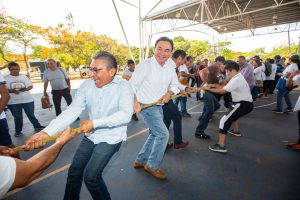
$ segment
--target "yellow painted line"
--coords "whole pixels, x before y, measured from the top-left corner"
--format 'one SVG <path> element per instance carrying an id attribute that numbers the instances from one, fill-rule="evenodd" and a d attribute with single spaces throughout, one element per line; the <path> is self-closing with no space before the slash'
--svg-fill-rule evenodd
<path id="1" fill-rule="evenodd" d="M 67 164 L 41 177 L 36 179 L 30 183 L 26 186 L 25 187 L 16 189 L 11 191 L 6 194 L 5 198 L 10 196 L 30 186 L 48 178 L 65 170 L 69 168 L 70 166 L 70 164 Z M 147 129 L 144 129 L 127 137 L 127 140 L 129 140 L 133 138 L 143 134 L 147 132 L 149 129 L 150 128 L 145 128 Z M 194 106 L 187 110 L 189 111 L 201 105 L 203 103 L 201 103 Z"/>

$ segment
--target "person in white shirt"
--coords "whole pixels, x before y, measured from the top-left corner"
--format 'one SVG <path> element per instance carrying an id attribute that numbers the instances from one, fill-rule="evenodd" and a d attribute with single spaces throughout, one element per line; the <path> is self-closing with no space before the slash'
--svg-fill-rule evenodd
<path id="1" fill-rule="evenodd" d="M 47 90 L 49 81 L 52 89 L 51 94 L 52 92 L 52 97 L 55 109 L 56 115 L 57 117 L 61 112 L 61 101 L 63 96 L 68 106 L 70 105 L 72 101 L 72 97 L 70 91 L 71 91 L 71 87 L 70 80 L 66 72 L 62 67 L 58 66 L 58 62 L 51 58 L 47 60 L 47 65 L 48 69 L 46 69 L 43 76 L 44 88 L 44 96 L 48 97 Z"/>
<path id="2" fill-rule="evenodd" d="M 194 75 L 189 73 L 189 71 L 188 67 L 192 67 L 193 63 L 193 59 L 191 56 L 187 56 L 185 59 L 184 64 L 180 66 L 179 67 L 178 72 L 179 70 L 179 82 L 184 85 L 187 86 L 189 86 L 189 78 L 193 78 L 194 76 Z M 180 97 L 175 100 L 175 103 L 177 106 L 180 101 L 180 109 L 182 117 L 191 117 L 191 116 L 187 111 L 186 104 L 187 100 L 187 96 L 184 96 Z"/>
<path id="3" fill-rule="evenodd" d="M 122 78 L 128 80 L 130 79 L 135 69 L 135 65 L 134 61 L 130 59 L 130 60 L 127 61 L 127 68 L 123 73 Z"/>
<path id="4" fill-rule="evenodd" d="M 37 119 L 34 114 L 34 100 L 32 96 L 29 91 L 33 88 L 32 82 L 30 80 L 27 76 L 19 74 L 20 70 L 19 64 L 15 62 L 11 62 L 8 64 L 8 68 L 11 74 L 5 77 L 7 87 L 11 97 L 8 103 L 8 108 L 11 112 L 14 118 L 15 126 L 15 136 L 18 137 L 22 135 L 23 121 L 23 109 L 33 126 L 35 131 L 39 131 L 46 127 L 41 125 Z"/>
<path id="5" fill-rule="evenodd" d="M 264 98 L 267 98 L 267 95 L 271 93 L 273 82 L 274 82 L 277 68 L 277 64 L 276 66 L 275 61 L 274 59 L 268 59 L 265 61 L 271 65 L 271 74 L 268 76 L 266 76 L 266 80 L 265 78 L 263 85 L 264 89 Z"/>
<path id="6" fill-rule="evenodd" d="M 294 108 L 294 111 L 297 111 L 298 119 L 298 139 L 296 143 L 293 143 L 287 144 L 287 148 L 293 150 L 300 151 L 300 94 Z M 300 70 L 296 70 L 292 72 L 291 73 L 288 79 L 287 80 L 286 84 L 287 88 L 291 89 L 300 85 Z"/>
<path id="7" fill-rule="evenodd" d="M 239 66 L 236 62 L 228 61 L 225 67 L 226 72 L 226 76 L 230 78 L 229 82 L 224 86 L 226 87 L 213 85 L 212 87 L 206 85 L 203 89 L 216 93 L 220 93 L 223 94 L 227 92 L 231 92 L 232 97 L 232 101 L 234 105 L 233 110 L 229 113 L 221 118 L 219 128 L 219 141 L 213 146 L 209 146 L 209 149 L 216 152 L 226 153 L 227 151 L 225 144 L 225 137 L 232 124 L 234 133 L 239 133 L 235 136 L 241 136 L 238 125 L 237 120 L 241 117 L 249 113 L 253 110 L 253 102 L 249 86 L 247 82 L 243 76 L 239 71 Z"/>
<path id="8" fill-rule="evenodd" d="M 131 77 L 135 69 L 135 63 L 134 61 L 130 59 L 130 60 L 127 61 L 127 67 L 128 67 L 123 73 L 122 78 L 126 80 L 130 80 Z M 136 113 L 135 112 L 132 116 L 132 119 L 136 121 L 138 121 L 138 118 Z"/>
<path id="9" fill-rule="evenodd" d="M 87 80 L 81 84 L 71 105 L 55 119 L 51 121 L 49 125 L 42 131 L 30 137 L 25 144 L 25 149 L 31 149 L 39 147 L 43 145 L 42 140 L 51 136 L 63 130 L 70 124 L 75 121 L 78 116 L 87 108 L 89 119 L 85 120 L 80 123 L 80 128 L 85 134 L 74 156 L 73 160 L 69 169 L 64 199 L 69 200 L 79 199 L 83 179 L 93 199 L 110 199 L 110 195 L 101 174 L 111 158 L 120 148 L 122 141 L 125 141 L 127 137 L 127 125 L 130 121 L 133 113 L 134 101 L 134 94 L 130 85 L 127 81 L 115 75 L 117 71 L 117 62 L 115 57 L 111 54 L 107 52 L 97 52 L 93 57 L 91 62 L 92 78 Z"/>
<path id="10" fill-rule="evenodd" d="M 292 103 L 290 97 L 290 91 L 291 90 L 287 89 L 282 90 L 278 89 L 277 94 L 277 102 L 276 107 L 272 112 L 279 114 L 281 114 L 291 112 L 293 111 Z M 282 72 L 283 76 L 284 79 L 289 78 L 289 77 L 292 72 L 297 70 L 300 69 L 300 63 L 299 56 L 298 55 L 294 55 L 289 58 L 290 65 L 286 67 L 284 71 Z M 287 107 L 284 111 L 283 108 L 282 101 L 284 97 Z"/>
<path id="11" fill-rule="evenodd" d="M 166 37 L 161 37 L 156 41 L 154 49 L 154 56 L 151 58 L 141 62 L 137 67 L 129 81 L 131 84 L 135 94 L 135 112 L 139 112 L 141 109 L 141 105 L 148 104 L 159 101 L 157 105 L 152 106 L 142 110 L 141 113 L 149 129 L 149 135 L 144 145 L 138 154 L 134 163 L 134 168 L 142 168 L 158 179 L 167 179 L 167 174 L 160 169 L 159 166 L 163 158 L 169 138 L 169 132 L 163 121 L 163 111 L 162 106 L 169 101 L 173 94 L 179 93 L 177 81 L 178 82 L 174 67 L 167 62 L 171 55 L 173 48 L 173 41 Z"/>
<path id="12" fill-rule="evenodd" d="M 175 105 L 173 100 L 171 99 L 166 103 L 162 106 L 163 110 L 163 119 L 166 126 L 169 130 L 170 125 L 173 120 L 174 143 L 171 143 L 167 144 L 167 149 L 172 149 L 170 148 L 178 149 L 187 147 L 189 143 L 188 141 L 183 141 L 182 138 L 182 116 L 178 109 L 179 108 Z M 174 70 L 177 70 L 178 67 L 182 65 L 184 61 L 186 56 L 186 52 L 183 50 L 177 50 L 172 54 L 172 58 L 169 59 L 170 64 L 173 66 Z M 178 88 L 181 92 L 181 93 L 186 95 L 188 90 L 189 92 L 190 90 L 191 89 L 184 85 L 182 85 L 178 80 Z"/>
<path id="13" fill-rule="evenodd" d="M 11 157 L 9 156 L 16 156 L 17 154 L 14 150 L 4 146 L 0 146 L 0 192 L 0 199 L 2 199 L 8 191 L 26 186 L 35 179 L 55 161 L 64 145 L 74 137 L 74 135 L 71 131 L 71 127 L 62 132 L 61 134 L 54 144 L 53 144 L 47 148 L 30 158 L 25 161 Z"/>
<path id="14" fill-rule="evenodd" d="M 257 92 L 256 97 L 261 97 L 263 93 L 263 82 L 265 79 L 266 78 L 265 73 L 265 67 L 264 63 L 262 63 L 260 59 L 254 58 L 252 62 L 254 69 L 254 73 L 256 84 L 256 85 L 258 88 Z"/>

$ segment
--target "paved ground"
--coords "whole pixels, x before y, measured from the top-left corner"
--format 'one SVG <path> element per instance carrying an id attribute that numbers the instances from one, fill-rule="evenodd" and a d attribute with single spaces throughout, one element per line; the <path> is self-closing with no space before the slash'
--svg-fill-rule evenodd
<path id="1" fill-rule="evenodd" d="M 209 151 L 207 147 L 217 141 L 218 122 L 222 115 L 223 108 L 215 114 L 206 132 L 211 135 L 212 139 L 207 141 L 196 139 L 193 135 L 196 126 L 203 106 L 193 98 L 189 98 L 188 107 L 193 118 L 183 118 L 183 138 L 190 141 L 189 148 L 181 150 L 171 150 L 166 153 L 161 167 L 168 173 L 169 177 L 167 181 L 158 181 L 142 170 L 136 170 L 132 168 L 132 164 L 138 151 L 142 146 L 147 136 L 147 131 L 142 119 L 137 122 L 133 121 L 129 124 L 128 131 L 129 138 L 122 146 L 120 150 L 109 163 L 104 172 L 104 177 L 109 189 L 112 198 L 117 200 L 148 199 L 220 199 L 224 200 L 241 199 L 255 199 L 278 200 L 299 199 L 300 191 L 300 169 L 299 153 L 285 149 L 285 143 L 297 140 L 297 117 L 296 113 L 277 115 L 270 112 L 274 107 L 275 95 L 268 99 L 260 99 L 255 103 L 256 109 L 250 114 L 240 120 L 241 129 L 243 137 L 227 136 L 227 145 L 229 152 L 225 155 Z M 29 186 L 17 191 L 12 191 L 6 199 L 11 200 L 27 199 L 36 200 L 51 200 L 62 199 L 64 191 L 68 165 L 71 161 L 75 150 L 82 136 L 79 136 L 66 145 L 55 163 L 41 175 L 41 179 Z M 36 102 L 36 114 L 43 125 L 47 125 L 55 115 L 53 111 L 41 110 L 40 99 L 41 95 L 37 88 L 34 95 Z M 24 123 L 24 136 L 18 138 L 12 137 L 16 144 L 22 144 L 25 139 L 35 132 L 25 116 Z M 92 198 L 83 184 L 81 199 L 88 200 Z M 7 116 L 11 135 L 14 132 L 12 115 L 8 111 Z M 31 152 L 24 152 L 20 155 L 25 159 L 35 154 L 38 150 Z M 299 94 L 296 90 L 292 95 L 294 103 Z M 173 130 L 171 128 L 170 133 L 172 141 Z M 83 113 L 81 119 L 85 118 L 87 114 Z M 78 126 L 78 122 L 74 122 L 73 126 Z"/>

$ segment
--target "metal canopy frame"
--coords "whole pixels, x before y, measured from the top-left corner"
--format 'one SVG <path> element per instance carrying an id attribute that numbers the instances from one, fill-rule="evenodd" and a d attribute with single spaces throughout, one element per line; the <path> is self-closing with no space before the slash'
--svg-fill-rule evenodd
<path id="1" fill-rule="evenodd" d="M 145 16 L 141 17 L 141 0 L 139 0 L 139 5 L 137 6 L 125 0 L 119 0 L 129 5 L 133 6 L 139 10 L 139 28 L 140 50 L 140 61 L 148 57 L 152 36 L 164 33 L 176 31 L 194 31 L 203 33 L 212 37 L 214 41 L 221 35 L 232 33 L 230 39 L 236 38 L 278 33 L 283 32 L 287 32 L 289 37 L 290 31 L 295 31 L 300 30 L 300 0 L 192 0 L 179 4 L 158 12 L 152 13 L 164 0 L 158 0 L 152 8 L 151 7 Z M 244 31 L 249 30 L 247 35 L 236 37 L 233 36 L 234 32 Z M 127 34 L 123 31 L 125 39 Z M 264 27 L 269 27 L 271 28 L 260 29 Z M 146 46 L 146 54 L 144 51 Z"/>

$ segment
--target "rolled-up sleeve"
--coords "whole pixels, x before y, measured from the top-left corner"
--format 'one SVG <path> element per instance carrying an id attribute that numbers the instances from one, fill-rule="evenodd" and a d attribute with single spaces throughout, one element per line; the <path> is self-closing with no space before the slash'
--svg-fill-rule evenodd
<path id="1" fill-rule="evenodd" d="M 120 89 L 121 90 L 119 99 L 118 104 L 118 111 L 110 115 L 96 119 L 93 120 L 94 129 L 95 128 L 108 128 L 121 126 L 125 125 L 130 122 L 133 113 L 134 99 L 134 93 L 132 88 L 130 84 L 126 81 L 127 82 L 124 81 Z"/>

